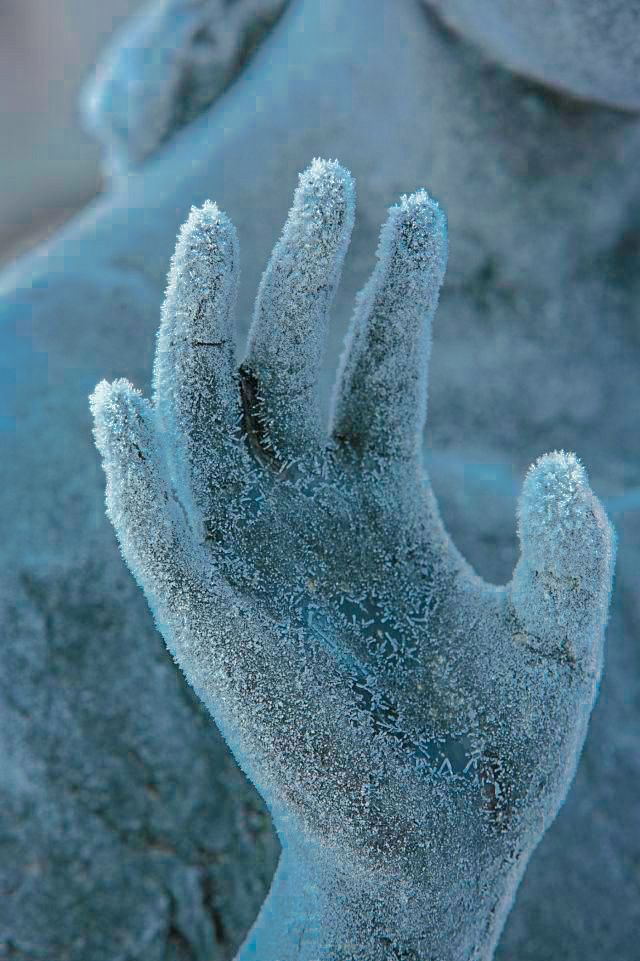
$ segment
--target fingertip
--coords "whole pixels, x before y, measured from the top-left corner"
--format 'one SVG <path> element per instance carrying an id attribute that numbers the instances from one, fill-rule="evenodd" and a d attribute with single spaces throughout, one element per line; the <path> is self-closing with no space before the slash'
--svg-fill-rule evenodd
<path id="1" fill-rule="evenodd" d="M 118 378 L 111 382 L 104 379 L 97 384 L 89 398 L 90 408 L 95 421 L 100 421 L 106 425 L 112 424 L 119 410 L 127 404 L 131 403 L 131 396 L 141 393 L 125 378 Z"/>
<path id="2" fill-rule="evenodd" d="M 110 383 L 105 380 L 100 381 L 89 398 L 90 406 L 94 421 L 93 432 L 96 444 L 103 457 L 119 446 L 130 446 L 133 437 L 140 432 L 140 423 L 146 419 L 150 406 L 149 401 L 142 395 L 141 391 L 124 378 L 119 378 Z"/>
<path id="3" fill-rule="evenodd" d="M 447 235 L 447 222 L 446 213 L 435 198 L 431 196 L 425 188 L 420 188 L 409 195 L 403 194 L 398 205 L 403 220 L 420 224 L 430 229 L 434 233 Z"/>
<path id="4" fill-rule="evenodd" d="M 530 468 L 526 476 L 518 506 L 518 532 L 524 551 L 533 567 L 552 570 L 560 576 L 583 572 L 594 564 L 598 566 L 613 553 L 613 533 L 604 509 L 590 487 L 586 470 L 574 453 L 561 450 L 542 455 Z"/>
<path id="5" fill-rule="evenodd" d="M 422 187 L 413 193 L 402 195 L 399 202 L 390 208 L 388 218 L 382 229 L 377 255 L 380 260 L 385 261 L 390 259 L 398 250 L 403 253 L 414 270 L 431 272 L 437 285 L 441 283 L 446 270 L 448 251 L 448 226 L 445 212 L 439 203 Z"/>
<path id="6" fill-rule="evenodd" d="M 224 306 L 229 310 L 234 303 L 239 279 L 239 244 L 236 229 L 229 217 L 218 207 L 217 203 L 207 200 L 201 207 L 193 206 L 186 220 L 180 228 L 168 276 L 163 311 L 163 321 L 160 328 L 159 337 L 167 324 L 183 323 L 184 318 L 197 318 L 202 303 Z"/>
<path id="7" fill-rule="evenodd" d="M 330 186 L 342 187 L 346 195 L 351 195 L 355 189 L 354 179 L 350 171 L 336 159 L 328 159 L 316 157 L 299 176 L 299 185 L 310 186 L 314 185 L 332 187 Z"/>
<path id="8" fill-rule="evenodd" d="M 210 257 L 217 252 L 224 253 L 226 248 L 234 248 L 237 244 L 237 234 L 234 224 L 225 212 L 214 201 L 206 200 L 201 207 L 192 206 L 187 219 L 180 228 L 177 247 L 188 247 L 190 256 L 200 248 Z"/>
<path id="9" fill-rule="evenodd" d="M 321 216 L 323 224 L 336 226 L 348 235 L 352 229 L 355 213 L 355 182 L 350 172 L 336 160 L 327 160 L 315 157 L 312 162 L 299 176 L 299 182 L 295 193 L 291 216 L 297 222 L 301 217 L 309 222 L 309 227 L 317 227 L 317 218 Z"/>
<path id="10" fill-rule="evenodd" d="M 111 385 L 106 379 L 102 379 L 95 387 L 93 391 L 89 396 L 89 405 L 94 421 L 100 413 L 108 399 L 111 389 Z"/>
<path id="11" fill-rule="evenodd" d="M 530 467 L 525 478 L 518 506 L 519 534 L 524 538 L 530 537 L 539 538 L 558 531 L 564 531 L 568 534 L 579 529 L 584 521 L 586 496 L 590 491 L 586 471 L 574 453 L 557 450 L 540 456 Z"/>

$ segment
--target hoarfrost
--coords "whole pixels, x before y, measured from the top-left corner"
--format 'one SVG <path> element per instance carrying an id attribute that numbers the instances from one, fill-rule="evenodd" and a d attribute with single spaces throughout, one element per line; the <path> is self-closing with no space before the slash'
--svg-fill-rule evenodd
<path id="1" fill-rule="evenodd" d="M 143 588 L 168 647 L 271 809 L 284 849 L 272 890 L 239 958 L 275 961 L 286 957 L 348 959 L 490 959 L 528 857 L 563 801 L 573 775 L 598 683 L 613 564 L 613 533 L 576 457 L 558 451 L 537 461 L 525 481 L 518 517 L 523 556 L 506 588 L 483 583 L 460 555 L 444 530 L 421 458 L 431 325 L 446 264 L 445 214 L 423 189 L 400 200 L 382 230 L 376 269 L 358 300 L 338 375 L 331 428 L 321 424 L 316 385 L 330 307 L 353 225 L 354 189 L 350 174 L 335 161 L 315 160 L 301 177 L 294 204 L 260 285 L 246 357 L 240 365 L 234 357 L 232 316 L 240 269 L 234 226 L 214 203 L 193 210 L 181 232 L 171 268 L 157 346 L 152 402 L 124 380 L 99 384 L 90 400 L 107 480 L 107 509 L 126 561 Z"/>

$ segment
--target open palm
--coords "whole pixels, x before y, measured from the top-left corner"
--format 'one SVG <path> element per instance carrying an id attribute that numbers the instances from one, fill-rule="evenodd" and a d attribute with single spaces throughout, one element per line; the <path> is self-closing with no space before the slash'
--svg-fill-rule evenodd
<path id="1" fill-rule="evenodd" d="M 290 214 L 260 286 L 246 357 L 239 367 L 234 358 L 232 316 L 238 276 L 238 244 L 233 226 L 215 204 L 192 210 L 175 250 L 158 341 L 152 403 L 124 380 L 99 384 L 92 398 L 96 437 L 107 475 L 107 506 L 127 563 L 144 590 L 170 651 L 220 726 L 238 761 L 268 802 L 281 837 L 323 864 L 323 872 L 361 892 L 360 909 L 346 895 L 341 918 L 323 938 L 332 958 L 350 957 L 344 939 L 357 944 L 356 957 L 488 958 L 529 855 L 562 802 L 573 775 L 598 683 L 613 561 L 612 531 L 576 457 L 558 451 L 540 459 L 527 476 L 518 515 L 522 554 L 510 585 L 498 588 L 482 581 L 459 554 L 444 529 L 421 460 L 431 325 L 446 264 L 446 221 L 424 190 L 401 199 L 382 230 L 376 269 L 358 299 L 336 388 L 330 431 L 321 422 L 316 384 L 329 310 L 353 226 L 354 192 L 350 175 L 335 162 L 315 161 L 302 176 Z M 271 956 L 267 934 L 259 961 Z"/>

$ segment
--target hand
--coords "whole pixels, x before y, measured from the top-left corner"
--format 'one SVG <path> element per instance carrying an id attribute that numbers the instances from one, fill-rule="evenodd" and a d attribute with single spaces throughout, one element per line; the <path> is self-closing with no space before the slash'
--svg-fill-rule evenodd
<path id="1" fill-rule="evenodd" d="M 232 317 L 240 259 L 234 227 L 214 203 L 193 210 L 181 233 L 171 268 L 157 346 L 152 403 L 124 380 L 99 383 L 90 401 L 107 479 L 107 509 L 126 560 L 146 595 L 169 649 L 222 730 L 239 763 L 267 800 L 285 849 L 274 891 L 289 883 L 288 893 L 262 912 L 254 937 L 258 961 L 330 951 L 331 958 L 489 958 L 530 853 L 555 815 L 572 779 L 598 684 L 613 562 L 612 530 L 575 456 L 559 452 L 540 458 L 526 478 L 518 515 L 522 554 L 510 585 L 498 587 L 483 582 L 459 554 L 443 527 L 421 460 L 431 326 L 446 262 L 446 217 L 424 190 L 401 199 L 382 230 L 376 269 L 359 297 L 339 372 L 330 431 L 321 424 L 316 384 L 327 320 L 354 219 L 354 188 L 349 174 L 335 162 L 315 161 L 301 177 L 291 212 L 260 285 L 246 357 L 239 368 L 234 358 Z M 300 901 L 307 881 L 318 895 Z"/>

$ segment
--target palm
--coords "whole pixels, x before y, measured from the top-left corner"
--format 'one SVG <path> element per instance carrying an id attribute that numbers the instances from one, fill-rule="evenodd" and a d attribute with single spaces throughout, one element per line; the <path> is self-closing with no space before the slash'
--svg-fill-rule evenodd
<path id="1" fill-rule="evenodd" d="M 240 368 L 234 359 L 231 320 L 239 256 L 232 226 L 213 204 L 192 212 L 175 252 L 158 344 L 153 405 L 122 381 L 98 386 L 92 402 L 108 480 L 107 505 L 127 560 L 146 592 L 169 648 L 220 725 L 239 761 L 267 799 L 279 826 L 291 822 L 328 848 L 347 845 L 361 862 L 436 890 L 448 883 L 442 856 L 454 861 L 458 879 L 503 870 L 538 839 L 542 823 L 556 812 L 573 772 L 597 685 L 612 563 L 611 533 L 606 519 L 573 455 L 557 454 L 541 459 L 528 476 L 519 514 L 523 554 L 511 584 L 501 589 L 483 583 L 461 558 L 444 530 L 421 464 L 420 443 L 426 400 L 430 328 L 446 260 L 446 227 L 438 207 L 421 191 L 394 207 L 381 238 L 378 266 L 358 302 L 338 381 L 330 434 L 321 426 L 315 384 L 326 319 L 353 223 L 351 178 L 337 164 L 315 162 L 302 179 L 293 209 L 261 284 L 247 356 Z"/>

